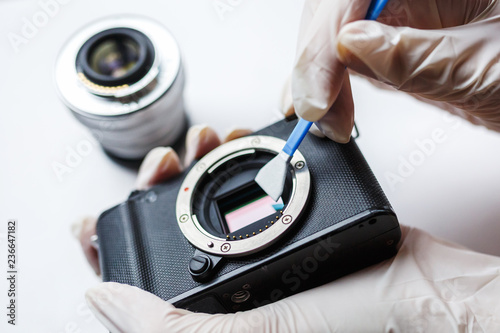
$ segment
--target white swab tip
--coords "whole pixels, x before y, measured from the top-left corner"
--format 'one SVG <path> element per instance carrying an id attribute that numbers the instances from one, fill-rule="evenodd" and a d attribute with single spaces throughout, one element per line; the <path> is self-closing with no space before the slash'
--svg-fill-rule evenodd
<path id="1" fill-rule="evenodd" d="M 292 157 L 282 151 L 264 166 L 260 170 L 257 175 L 255 179 L 256 183 L 263 189 L 265 193 L 271 197 L 274 201 L 278 201 L 281 196 L 282 195 L 289 163 Z"/>

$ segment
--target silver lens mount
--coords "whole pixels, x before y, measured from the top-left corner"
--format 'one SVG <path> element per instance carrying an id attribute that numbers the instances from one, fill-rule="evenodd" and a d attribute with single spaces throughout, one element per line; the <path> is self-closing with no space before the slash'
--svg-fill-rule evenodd
<path id="1" fill-rule="evenodd" d="M 55 78 L 58 93 L 61 99 L 79 121 L 89 129 L 106 151 L 117 157 L 128 159 L 140 159 L 153 147 L 170 145 L 176 142 L 182 134 L 186 126 L 186 118 L 183 101 L 184 75 L 179 48 L 173 36 L 161 25 L 149 19 L 135 16 L 117 16 L 99 20 L 83 28 L 71 38 L 63 48 L 56 63 Z M 88 55 L 82 56 L 82 50 L 88 48 Z M 125 53 L 125 60 L 119 58 L 121 52 Z M 135 69 L 141 64 L 142 73 Z M 80 65 L 83 60 L 85 66 Z"/>
<path id="2" fill-rule="evenodd" d="M 218 237 L 204 229 L 193 210 L 193 201 L 203 179 L 209 177 L 218 169 L 236 159 L 246 155 L 250 156 L 256 152 L 269 152 L 277 156 L 285 144 L 283 140 L 274 137 L 264 136 L 250 136 L 231 141 L 213 150 L 194 165 L 185 178 L 178 194 L 176 206 L 176 215 L 179 227 L 186 238 L 192 245 L 205 252 L 221 256 L 234 257 L 243 256 L 257 252 L 271 245 L 279 239 L 295 224 L 299 222 L 299 217 L 306 206 L 310 191 L 310 175 L 304 155 L 297 151 L 291 161 L 291 171 L 292 186 L 289 200 L 278 218 L 254 235 L 243 235 L 234 239 Z"/>

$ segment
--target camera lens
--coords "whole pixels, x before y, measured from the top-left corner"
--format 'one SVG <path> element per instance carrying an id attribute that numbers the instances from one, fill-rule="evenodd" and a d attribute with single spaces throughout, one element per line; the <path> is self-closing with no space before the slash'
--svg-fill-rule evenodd
<path id="1" fill-rule="evenodd" d="M 118 86 L 137 82 L 145 76 L 151 67 L 154 57 L 154 48 L 150 40 L 142 33 L 136 30 L 128 28 L 117 28 L 104 31 L 92 37 L 83 45 L 78 54 L 76 61 L 76 67 L 93 83 L 105 86 Z"/>
<path id="2" fill-rule="evenodd" d="M 55 80 L 60 98 L 78 120 L 89 129 L 108 154 L 125 159 L 142 159 L 153 147 L 175 145 L 187 128 L 187 121 L 184 109 L 183 92 L 185 80 L 180 51 L 175 40 L 168 30 L 154 21 L 143 17 L 125 15 L 106 18 L 96 21 L 81 29 L 71 37 L 61 51 L 55 67 Z"/>

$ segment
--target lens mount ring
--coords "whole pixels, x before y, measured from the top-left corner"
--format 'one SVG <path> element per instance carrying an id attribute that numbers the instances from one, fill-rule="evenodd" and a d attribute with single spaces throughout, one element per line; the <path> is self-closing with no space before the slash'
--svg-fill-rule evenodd
<path id="1" fill-rule="evenodd" d="M 176 215 L 179 228 L 190 243 L 202 251 L 216 255 L 227 257 L 237 257 L 255 253 L 271 245 L 283 236 L 293 225 L 297 223 L 307 203 L 310 191 L 311 182 L 309 170 L 304 156 L 297 150 L 291 161 L 292 171 L 292 188 L 290 200 L 284 209 L 281 218 L 267 230 L 249 238 L 230 240 L 217 237 L 204 230 L 193 211 L 193 199 L 201 179 L 221 165 L 236 157 L 261 151 L 277 154 L 281 151 L 286 141 L 274 137 L 266 136 L 249 136 L 231 141 L 215 149 L 197 162 L 185 177 L 178 194 L 176 206 Z M 298 163 L 302 168 L 294 167 Z"/>

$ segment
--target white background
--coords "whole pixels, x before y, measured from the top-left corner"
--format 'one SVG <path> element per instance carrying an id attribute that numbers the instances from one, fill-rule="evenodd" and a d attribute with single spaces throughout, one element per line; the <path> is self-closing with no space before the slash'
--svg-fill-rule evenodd
<path id="1" fill-rule="evenodd" d="M 133 188 L 135 172 L 113 162 L 97 146 L 60 182 L 51 167 L 54 162 L 65 163 L 68 147 L 73 149 L 90 135 L 57 100 L 52 73 L 58 51 L 71 34 L 94 19 L 114 14 L 132 13 L 146 15 L 163 23 L 179 41 L 187 70 L 186 103 L 192 123 L 210 123 L 222 136 L 228 128 L 239 127 L 258 129 L 277 119 L 280 92 L 293 64 L 296 37 L 302 4 L 301 0 L 221 0 L 235 5 L 220 18 L 211 0 L 117 1 L 73 0 L 61 6 L 43 27 L 15 52 L 8 38 L 9 33 L 21 34 L 24 19 L 31 21 L 42 9 L 37 1 L 5 1 L 0 2 L 0 266 L 5 273 L 5 235 L 7 219 L 15 217 L 19 222 L 19 270 L 18 327 L 7 326 L 4 310 L 0 311 L 0 330 L 10 332 L 106 332 L 85 306 L 84 290 L 100 282 L 87 265 L 78 245 L 70 231 L 71 224 L 86 214 L 95 214 L 125 199 Z M 402 223 L 415 226 L 482 252 L 500 256 L 500 202 L 499 198 L 500 180 L 500 135 L 470 125 L 401 94 L 377 90 L 362 80 L 353 78 L 353 88 L 357 113 L 356 119 L 361 133 L 358 143 L 394 207 Z M 386 173 L 397 174 L 401 160 L 419 156 L 416 141 L 430 139 L 435 129 L 444 131 L 444 140 L 405 177 L 403 182 L 391 186 Z M 0 309 L 5 309 L 7 284 L 1 273 L 0 278 Z"/>

